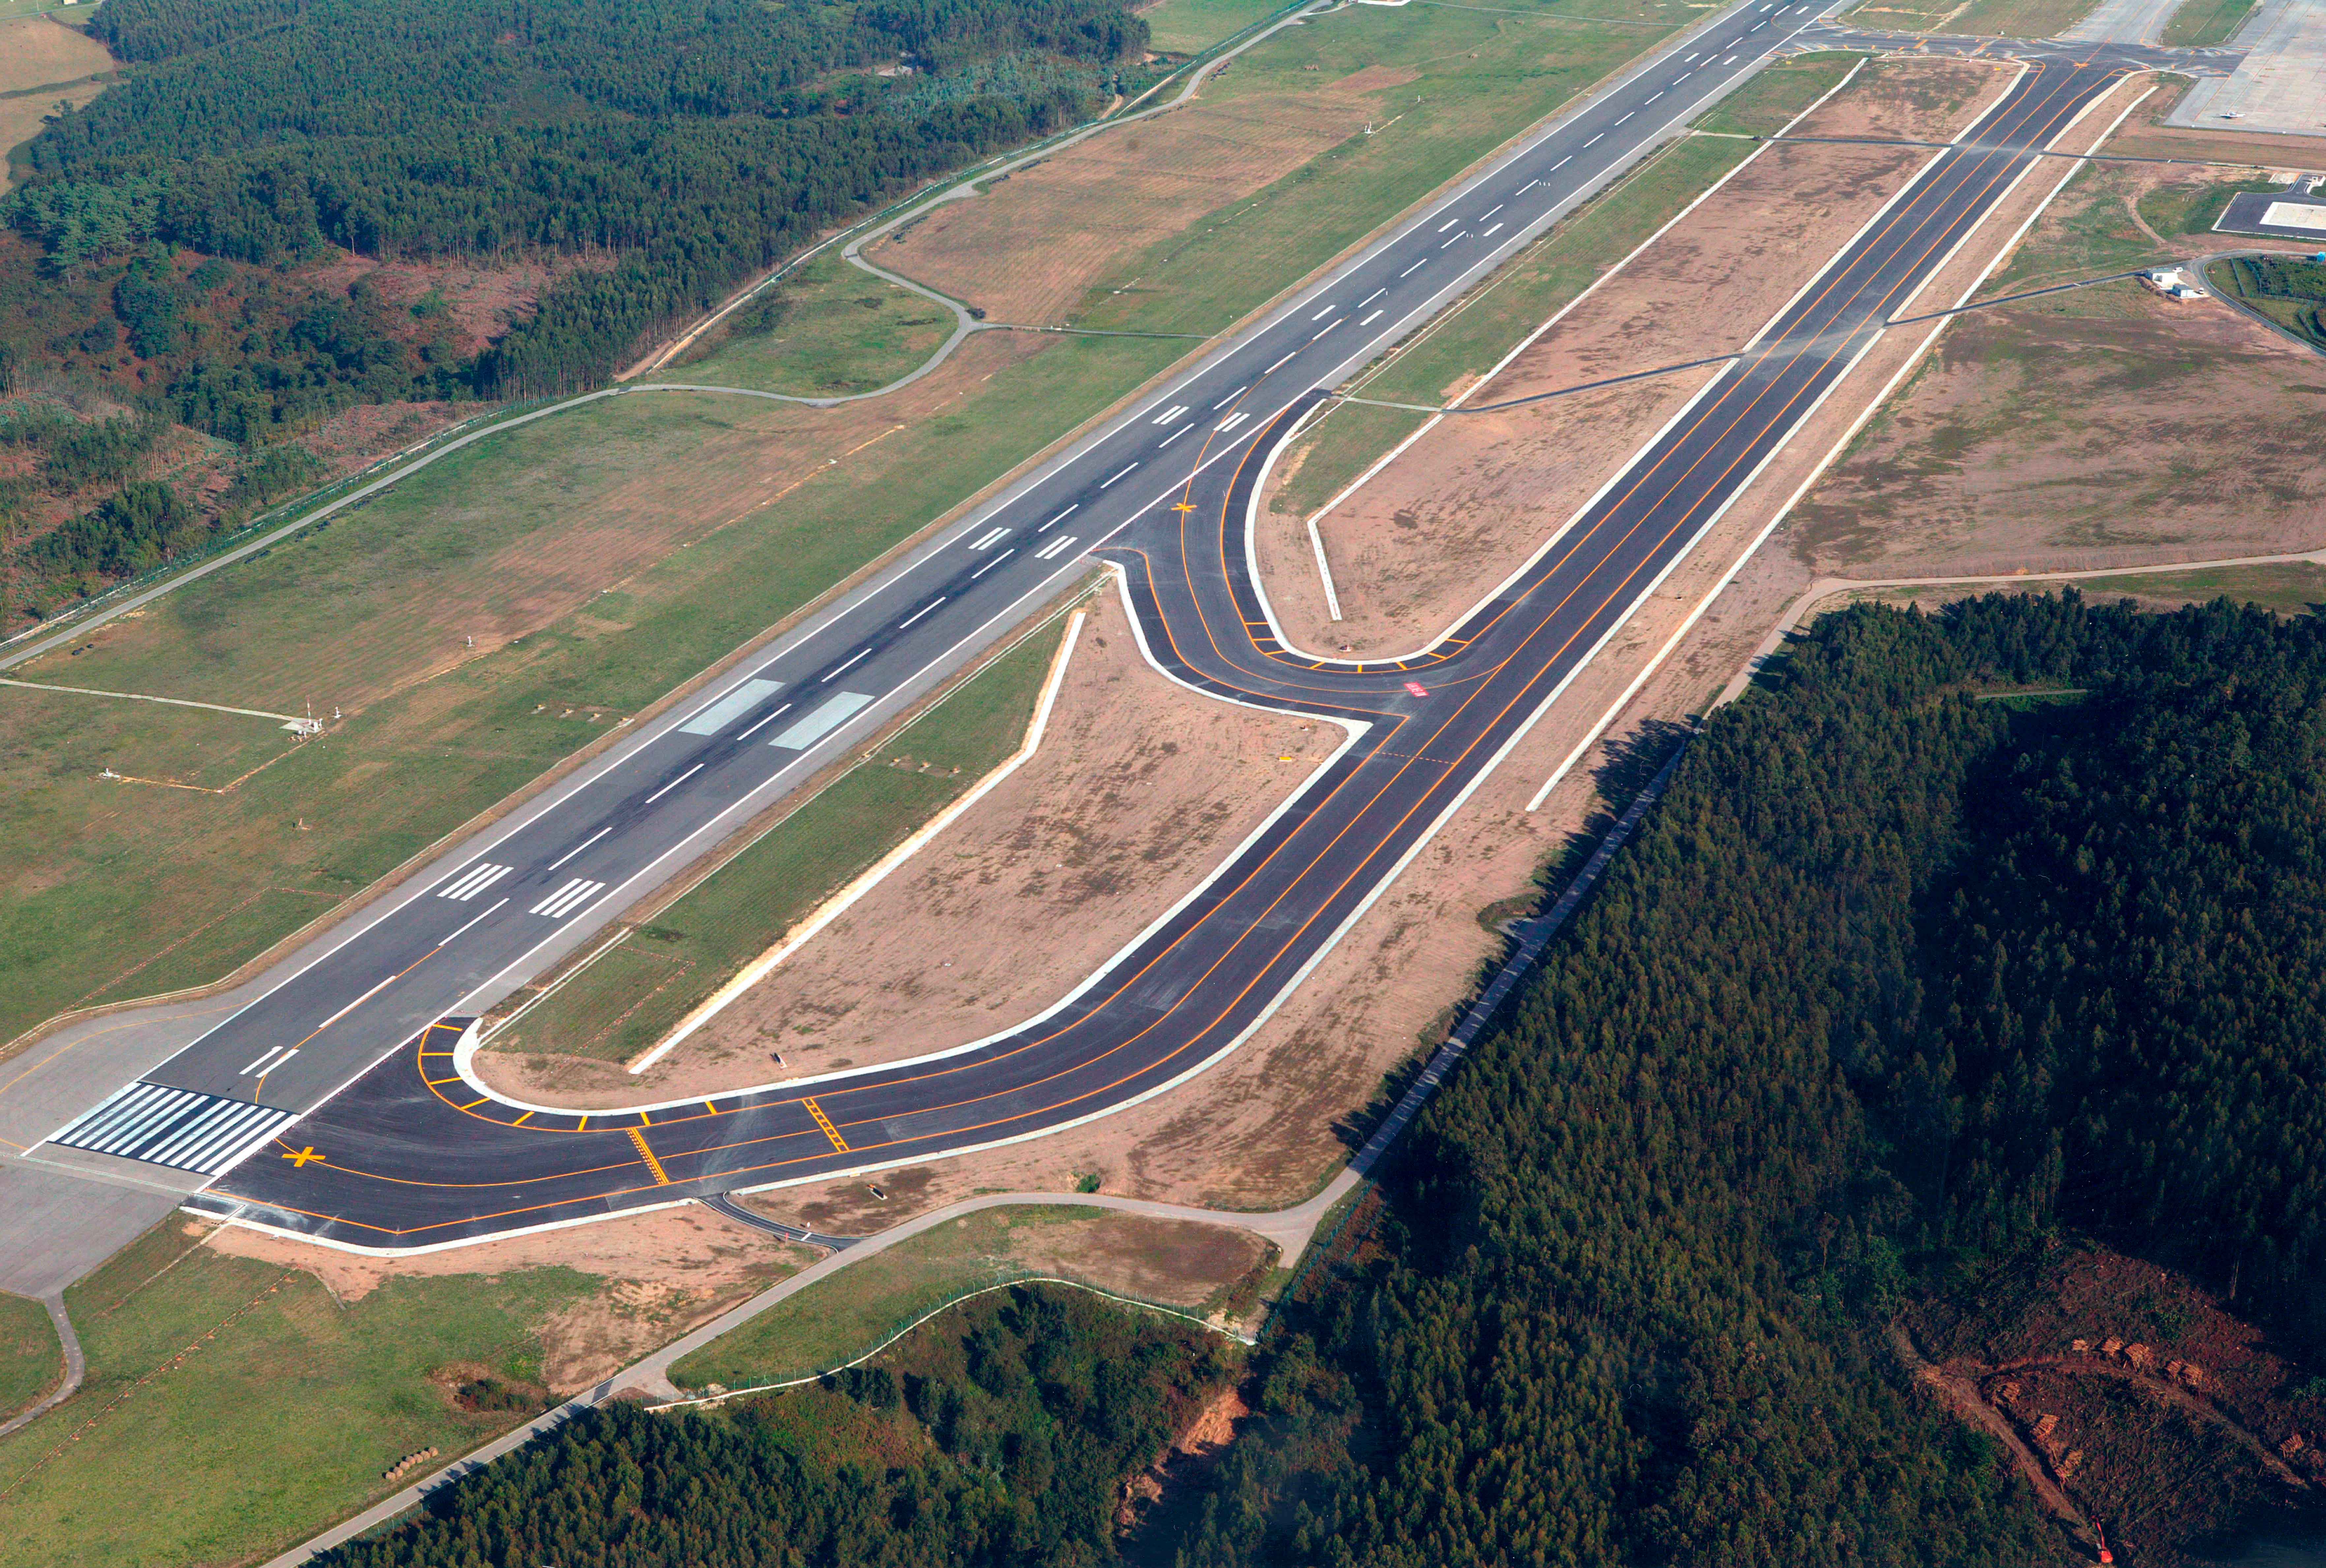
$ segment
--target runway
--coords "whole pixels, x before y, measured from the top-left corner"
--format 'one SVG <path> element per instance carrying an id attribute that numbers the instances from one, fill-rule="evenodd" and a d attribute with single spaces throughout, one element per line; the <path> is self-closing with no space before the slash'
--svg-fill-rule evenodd
<path id="1" fill-rule="evenodd" d="M 733 677 L 647 735 L 583 786 L 479 843 L 289 979 L 59 1136 L 70 1146 L 218 1176 L 191 1203 L 354 1247 L 433 1246 L 721 1192 L 935 1157 L 1042 1134 L 1123 1108 L 1204 1069 L 1254 1029 L 1744 487 L 2042 147 L 2117 79 L 2121 67 L 2047 59 L 1921 176 L 1521 573 L 1437 645 L 1402 662 L 1354 663 L 1298 654 L 1278 640 L 1251 577 L 1244 523 L 1267 459 L 1330 384 L 1554 217 L 1624 157 L 1661 134 L 1656 105 L 1687 114 L 1815 16 L 1813 9 L 1741 6 L 1385 240 L 1081 451 L 874 584 L 840 616 Z M 1087 568 L 1093 552 L 1123 568 L 1135 623 L 1152 658 L 1177 679 L 1222 697 L 1338 720 L 1352 738 L 1270 824 L 1190 899 L 1040 1019 L 959 1053 L 735 1095 L 587 1115 L 524 1109 L 490 1097 L 461 1072 L 465 1014 L 550 963 L 591 920 L 608 918 L 913 693 L 955 651 Z"/>

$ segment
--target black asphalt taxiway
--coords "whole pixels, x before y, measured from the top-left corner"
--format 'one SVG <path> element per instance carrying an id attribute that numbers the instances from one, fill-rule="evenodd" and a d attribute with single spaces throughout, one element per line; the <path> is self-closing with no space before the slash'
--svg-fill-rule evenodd
<path id="1" fill-rule="evenodd" d="M 549 809 L 518 820 L 165 1064 L 58 1134 L 59 1143 L 219 1176 L 191 1204 L 347 1245 L 397 1249 L 438 1245 L 702 1195 L 935 1157 L 1043 1134 L 1123 1108 L 1205 1068 L 1255 1028 L 1790 437 L 1968 232 L 2121 72 L 2116 64 L 2042 60 L 1956 145 L 1935 159 L 1784 312 L 1516 577 L 1434 647 L 1391 663 L 1324 659 L 1280 643 L 1250 575 L 1245 519 L 1267 461 L 1337 373 L 1428 313 L 1504 253 L 1497 236 L 1536 233 L 1611 168 L 1577 162 L 1670 94 L 1691 114 L 1696 72 L 1744 71 L 1815 13 L 1749 4 L 1732 12 L 1372 249 L 1094 442 L 878 582 L 839 616 L 721 686 Z M 617 912 L 905 696 L 942 657 L 1049 593 L 1094 552 L 1120 566 L 1148 653 L 1178 680 L 1223 698 L 1342 722 L 1348 743 L 1200 892 L 1047 1015 L 1005 1035 L 943 1056 L 685 1102 L 586 1114 L 518 1107 L 486 1092 L 461 1071 L 464 1010 L 570 948 L 575 923 Z"/>

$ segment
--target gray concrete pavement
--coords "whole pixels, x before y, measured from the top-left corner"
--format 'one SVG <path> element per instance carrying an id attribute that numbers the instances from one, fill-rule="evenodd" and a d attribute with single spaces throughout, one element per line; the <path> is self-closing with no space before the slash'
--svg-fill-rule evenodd
<path id="1" fill-rule="evenodd" d="M 2326 137 L 2326 0 L 2264 0 L 2232 42 L 2245 56 L 2227 79 L 2200 79 L 2167 119 L 2170 125 Z"/>

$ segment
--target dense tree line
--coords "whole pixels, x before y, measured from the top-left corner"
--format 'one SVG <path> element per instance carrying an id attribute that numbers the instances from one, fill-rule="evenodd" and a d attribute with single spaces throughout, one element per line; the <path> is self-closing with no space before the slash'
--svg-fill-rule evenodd
<path id="1" fill-rule="evenodd" d="M 1143 45 L 1146 27 L 1118 0 L 876 0 L 771 6 L 743 0 L 584 0 L 553 7 L 521 0 L 118 0 L 99 12 L 94 30 L 141 68 L 126 85 L 61 117 L 27 149 L 34 178 L 13 203 L 14 221 L 68 265 L 152 240 L 253 264 L 275 265 L 333 245 L 381 258 L 610 253 L 615 264 L 570 273 L 473 372 L 490 394 L 559 390 L 604 378 L 655 329 L 705 305 L 745 274 L 795 248 L 816 228 L 898 187 L 1069 122 L 1089 110 L 1112 63 Z M 165 303 L 132 274 L 116 305 L 144 355 L 164 345 L 172 327 Z M 956 96 L 867 73 L 902 60 L 920 71 L 963 71 L 989 89 Z M 1072 62 L 1077 69 L 978 77 L 972 67 L 1023 56 Z"/>
<path id="2" fill-rule="evenodd" d="M 2231 293 L 2260 309 L 2284 326 L 2326 348 L 2326 265 L 2313 259 L 2278 255 L 2251 255 L 2232 258 L 2219 264 L 2215 274 Z"/>
<path id="3" fill-rule="evenodd" d="M 1686 757 L 1661 809 L 1493 1036 L 1418 1121 L 1374 1245 L 1267 1359 L 1265 1437 L 1238 1444 L 1182 1561 L 1193 1568 L 1291 1561 L 1375 1565 L 1548 1562 L 2020 1564 L 2049 1559 L 2042 1527 L 1991 1452 L 1907 1391 L 1878 1336 L 1906 1291 L 2062 1225 L 2096 1227 L 2125 1247 L 2203 1269 L 2289 1331 L 2316 1338 L 2326 1152 L 2325 889 L 2326 633 L 2222 604 L 2157 618 L 2069 598 L 1984 600 L 1934 618 L 1869 608 L 1830 618 L 1795 653 L 1780 691 L 1723 712 Z M 1977 701 L 1974 686 L 2033 682 L 2085 689 L 2068 702 Z"/>
<path id="4" fill-rule="evenodd" d="M 938 1563 L 972 1568 L 1075 1568 L 1111 1561 L 1114 1512 L 1125 1477 L 1152 1461 L 1226 1371 L 1208 1335 L 1065 1293 L 1028 1287 L 974 1300 L 917 1333 L 879 1368 L 846 1375 L 831 1387 L 742 1404 L 720 1415 L 655 1416 L 621 1405 L 590 1413 L 460 1484 L 431 1495 L 427 1517 L 369 1544 L 344 1547 L 321 1560 L 340 1568 L 465 1568 L 477 1563 L 593 1564 L 615 1568 L 919 1568 Z"/>

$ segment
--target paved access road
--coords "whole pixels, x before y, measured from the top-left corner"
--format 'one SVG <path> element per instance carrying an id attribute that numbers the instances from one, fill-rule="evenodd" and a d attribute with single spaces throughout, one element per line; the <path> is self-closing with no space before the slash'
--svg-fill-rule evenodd
<path id="1" fill-rule="evenodd" d="M 1871 343 L 1883 320 L 2117 72 L 2084 63 L 2044 62 L 1916 183 L 1540 558 L 1438 646 L 1391 666 L 1299 655 L 1275 640 L 1248 576 L 1242 523 L 1268 454 L 1327 384 L 1658 136 L 1666 109 L 1679 118 L 1814 14 L 1764 5 L 1739 7 L 1400 231 L 1124 422 L 540 808 L 464 852 L 290 979 L 59 1136 L 65 1144 L 217 1174 L 198 1204 L 359 1246 L 423 1247 L 713 1192 L 930 1157 L 1053 1130 L 1156 1093 L 1229 1050 L 1306 971 Z M 1154 656 L 1181 679 L 1223 696 L 1335 718 L 1352 727 L 1349 747 L 1201 891 L 1043 1019 L 949 1056 L 708 1099 L 586 1116 L 516 1107 L 485 1095 L 457 1071 L 459 1027 L 428 1025 L 505 991 L 572 945 L 575 930 L 612 914 L 928 681 L 957 650 L 1017 617 L 1099 546 L 1128 571 L 1135 614 Z"/>

